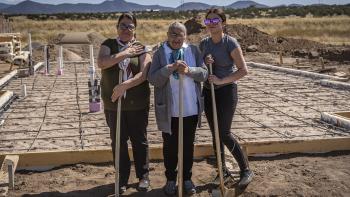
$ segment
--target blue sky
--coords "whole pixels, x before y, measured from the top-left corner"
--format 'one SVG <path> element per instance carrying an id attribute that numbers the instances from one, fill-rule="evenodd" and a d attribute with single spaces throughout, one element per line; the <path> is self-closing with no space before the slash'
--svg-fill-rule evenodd
<path id="1" fill-rule="evenodd" d="M 284 4 L 290 4 L 294 3 L 301 4 L 312 4 L 316 3 L 333 4 L 346 4 L 350 3 L 350 0 L 255 0 L 255 2 L 256 2 L 272 6 Z M 156 4 L 164 6 L 175 7 L 179 6 L 181 1 L 179 0 L 171 0 L 173 1 L 165 0 L 127 0 L 125 1 L 146 5 L 152 5 Z M 56 4 L 63 3 L 99 3 L 105 0 L 32 0 L 34 1 L 42 3 Z M 223 6 L 228 5 L 236 1 L 237 0 L 216 0 L 215 5 Z M 24 0 L 0 0 L 1 3 L 6 3 L 15 4 Z M 183 2 L 201 2 L 210 4 L 214 4 L 215 3 L 208 3 L 208 0 L 190 0 L 186 1 L 186 0 Z"/>

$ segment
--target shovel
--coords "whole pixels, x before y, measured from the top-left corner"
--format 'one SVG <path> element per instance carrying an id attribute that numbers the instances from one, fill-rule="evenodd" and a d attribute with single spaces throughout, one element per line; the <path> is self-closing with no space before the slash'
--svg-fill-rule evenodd
<path id="1" fill-rule="evenodd" d="M 221 150 L 220 143 L 220 139 L 218 126 L 217 113 L 215 96 L 214 85 L 213 83 L 210 83 L 211 89 L 212 104 L 213 114 L 214 130 L 215 138 L 216 152 L 217 164 L 219 173 L 220 183 L 220 190 L 216 189 L 212 189 L 212 196 L 215 197 L 231 197 L 235 196 L 235 192 L 233 189 L 229 189 L 225 187 L 224 183 L 222 165 Z M 213 72 L 212 68 L 212 64 L 209 64 L 209 72 L 211 76 Z"/>
<path id="2" fill-rule="evenodd" d="M 115 196 L 118 197 L 119 197 L 119 169 L 120 151 L 120 136 L 121 110 L 121 97 L 118 98 L 117 107 L 116 126 L 115 153 L 115 164 L 114 162 L 115 168 Z M 118 84 L 121 84 L 122 82 L 123 71 L 121 70 L 119 70 L 119 80 Z"/>
<path id="3" fill-rule="evenodd" d="M 178 196 L 181 197 L 183 196 L 183 75 L 181 74 L 179 74 L 179 119 L 178 138 Z"/>

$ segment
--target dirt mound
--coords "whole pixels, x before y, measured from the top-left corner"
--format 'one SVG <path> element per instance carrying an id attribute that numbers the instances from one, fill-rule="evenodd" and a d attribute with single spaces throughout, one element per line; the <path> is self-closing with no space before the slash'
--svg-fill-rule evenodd
<path id="1" fill-rule="evenodd" d="M 102 35 L 96 32 L 92 32 L 87 35 L 92 45 L 93 43 L 94 47 L 99 47 L 102 43 L 102 42 L 106 40 L 106 39 L 107 38 Z"/>
<path id="2" fill-rule="evenodd" d="M 65 60 L 74 61 L 79 61 L 83 59 L 88 59 L 90 58 L 89 53 L 89 45 L 92 44 L 94 48 L 94 56 L 96 57 L 98 53 L 98 50 L 101 44 L 106 38 L 100 34 L 96 32 L 81 32 L 81 36 L 82 34 L 84 36 L 83 40 L 85 40 L 91 44 L 64 44 L 63 46 L 65 50 L 64 51 L 64 56 Z M 55 51 L 58 45 L 64 38 L 67 34 L 61 33 L 56 36 L 56 37 L 49 41 L 50 44 L 55 46 L 53 50 L 54 54 L 57 54 L 57 50 L 55 53 Z"/>
<path id="3" fill-rule="evenodd" d="M 205 28 L 206 27 L 201 24 L 201 18 L 201 17 L 199 16 L 195 17 L 185 22 L 184 24 L 187 30 L 187 34 L 189 35 L 191 34 L 203 32 L 201 31 L 205 29 Z"/>
<path id="4" fill-rule="evenodd" d="M 245 25 L 239 24 L 235 24 L 231 25 L 226 25 L 226 33 L 231 36 L 237 39 L 240 44 L 242 49 L 245 51 L 248 47 L 253 45 L 257 46 L 258 52 L 272 52 L 281 50 L 287 53 L 291 52 L 298 49 L 313 50 L 326 47 L 326 46 L 320 43 L 312 41 L 300 39 L 296 39 L 280 37 L 276 37 L 259 30 L 256 28 Z M 199 37 L 198 34 L 193 34 L 189 36 L 189 40 L 194 43 L 199 43 L 201 39 L 206 37 L 208 35 L 206 31 L 201 31 Z"/>
<path id="5" fill-rule="evenodd" d="M 42 43 L 38 42 L 32 42 L 32 49 L 35 49 L 33 50 L 38 49 L 43 47 Z M 22 50 L 27 51 L 29 51 L 29 45 L 26 45 L 26 46 L 22 48 Z"/>
<path id="6" fill-rule="evenodd" d="M 273 53 L 281 51 L 286 55 L 301 57 L 315 58 L 322 57 L 334 61 L 350 61 L 350 46 L 344 47 L 338 47 L 324 44 L 313 41 L 303 39 L 299 39 L 287 38 L 278 36 L 274 36 L 250 26 L 239 24 L 235 24 L 231 25 L 226 25 L 226 33 L 231 36 L 237 39 L 240 44 L 243 51 L 250 52 Z M 186 26 L 191 33 L 189 33 L 188 40 L 193 43 L 197 44 L 204 38 L 208 36 L 207 32 L 203 29 L 198 33 L 192 33 L 200 30 L 199 26 L 201 25 L 200 22 L 195 20 L 196 19 L 192 19 L 185 22 L 189 25 Z"/>
<path id="7" fill-rule="evenodd" d="M 65 61 L 80 61 L 83 59 L 80 54 L 81 53 L 76 53 L 75 50 L 64 48 L 63 49 L 63 56 Z M 44 61 L 44 45 L 40 45 L 42 46 L 33 48 L 33 59 L 35 62 Z M 49 57 L 50 61 L 55 61 L 57 60 L 58 52 L 59 48 L 58 45 L 48 45 L 49 47 Z"/>
<path id="8" fill-rule="evenodd" d="M 82 57 L 76 53 L 71 51 L 67 49 L 63 49 L 63 56 L 65 61 L 81 61 L 82 59 Z"/>
<path id="9" fill-rule="evenodd" d="M 100 46 L 100 45 L 106 38 L 100 34 L 96 32 L 75 32 L 71 33 L 67 33 L 69 34 L 61 33 L 56 36 L 56 37 L 49 41 L 50 44 L 60 44 L 60 42 L 65 41 L 65 39 L 71 42 L 72 42 L 76 41 L 78 45 L 81 41 L 83 44 L 81 45 L 85 44 L 85 42 L 88 42 L 93 45 L 96 46 Z M 76 44 L 74 43 L 66 43 L 69 44 Z M 84 41 L 84 43 L 83 43 L 82 41 Z"/>

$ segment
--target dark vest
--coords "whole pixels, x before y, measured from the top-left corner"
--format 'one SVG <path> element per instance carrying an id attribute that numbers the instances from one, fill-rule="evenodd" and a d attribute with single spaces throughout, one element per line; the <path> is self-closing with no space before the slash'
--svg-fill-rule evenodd
<path id="1" fill-rule="evenodd" d="M 139 110 L 149 108 L 150 98 L 150 90 L 148 81 L 147 80 L 142 83 L 136 86 L 131 88 L 126 91 L 126 97 L 122 96 L 121 109 L 123 111 Z M 104 109 L 109 110 L 117 110 L 117 101 L 113 103 L 111 100 L 112 92 L 113 94 L 113 88 L 118 84 L 119 74 L 120 69 L 117 63 L 115 65 L 109 68 L 101 70 L 102 75 L 101 80 L 101 95 L 104 105 Z M 118 54 L 120 47 L 115 39 L 107 39 L 101 44 L 108 47 L 109 47 L 111 52 L 110 55 Z M 140 72 L 140 68 L 139 57 L 133 57 L 130 61 L 131 71 L 132 69 L 133 76 Z"/>

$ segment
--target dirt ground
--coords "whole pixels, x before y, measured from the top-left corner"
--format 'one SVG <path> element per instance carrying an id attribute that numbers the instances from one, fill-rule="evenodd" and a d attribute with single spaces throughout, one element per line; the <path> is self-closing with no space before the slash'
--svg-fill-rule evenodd
<path id="1" fill-rule="evenodd" d="M 350 151 L 344 152 L 336 152 L 324 154 L 292 154 L 266 158 L 252 157 L 250 164 L 256 175 L 253 182 L 247 187 L 245 191 L 236 191 L 236 194 L 241 194 L 241 196 L 350 196 L 350 184 L 349 180 L 350 172 Z M 114 190 L 114 174 L 112 164 L 98 165 L 79 164 L 59 168 L 45 172 L 36 172 L 22 171 L 16 173 L 15 190 L 9 192 L 9 197 L 18 196 L 36 196 L 34 197 L 56 196 L 99 197 L 112 195 Z M 213 159 L 197 160 L 194 165 L 193 172 L 193 180 L 197 186 L 198 194 L 193 195 L 197 197 L 211 196 L 210 192 L 216 186 L 210 183 L 216 173 L 213 165 L 215 163 Z M 133 167 L 129 182 L 130 186 L 124 196 L 145 196 L 160 197 L 164 196 L 162 188 L 165 182 L 163 162 L 152 162 L 150 175 L 152 188 L 149 192 L 137 192 L 135 188 L 137 184 Z"/>
<path id="2" fill-rule="evenodd" d="M 250 26 L 239 24 L 231 24 L 226 26 L 226 33 L 231 36 L 237 39 L 243 51 L 245 57 L 247 61 L 251 61 L 275 65 L 314 72 L 348 78 L 350 77 L 350 46 L 346 45 L 341 46 L 327 45 L 313 41 L 302 39 L 297 39 L 274 36 Z M 208 36 L 204 26 L 201 25 L 200 22 L 195 19 L 191 19 L 185 22 L 189 34 L 188 38 L 189 42 L 197 44 L 204 38 Z M 281 51 L 283 55 L 283 64 L 280 65 L 279 54 Z M 322 69 L 322 64 L 320 58 L 323 58 L 324 67 Z"/>

